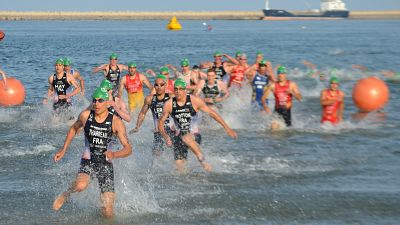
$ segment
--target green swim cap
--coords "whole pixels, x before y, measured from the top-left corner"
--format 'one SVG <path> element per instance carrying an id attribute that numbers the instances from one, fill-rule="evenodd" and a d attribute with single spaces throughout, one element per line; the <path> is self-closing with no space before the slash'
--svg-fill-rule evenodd
<path id="1" fill-rule="evenodd" d="M 133 62 L 129 62 L 128 64 L 128 68 L 133 67 L 135 67 L 136 69 L 137 65 L 137 64 Z"/>
<path id="2" fill-rule="evenodd" d="M 164 79 L 162 80 L 166 81 L 166 76 L 161 74 L 158 74 L 155 79 L 155 80 L 160 79 Z"/>
<path id="3" fill-rule="evenodd" d="M 59 64 L 64 65 L 64 60 L 61 58 L 60 58 L 56 60 L 55 63 L 55 64 Z"/>
<path id="4" fill-rule="evenodd" d="M 107 100 L 109 99 L 109 95 L 107 91 L 103 88 L 99 87 L 97 87 L 92 95 L 92 98 L 95 99 L 102 99 Z"/>
<path id="5" fill-rule="evenodd" d="M 109 60 L 114 59 L 118 59 L 118 55 L 116 53 L 112 53 L 109 58 L 111 59 Z"/>
<path id="6" fill-rule="evenodd" d="M 236 57 L 238 57 L 242 55 L 243 54 L 242 51 L 237 51 L 236 53 Z"/>
<path id="7" fill-rule="evenodd" d="M 214 54 L 214 56 L 222 56 L 222 53 L 220 51 L 216 51 Z"/>
<path id="8" fill-rule="evenodd" d="M 107 79 L 103 79 L 99 87 L 100 87 L 106 90 L 107 91 L 111 90 L 113 87 L 112 83 L 108 80 Z"/>
<path id="9" fill-rule="evenodd" d="M 339 83 L 340 82 L 338 78 L 337 77 L 333 77 L 330 79 L 330 83 Z"/>
<path id="10" fill-rule="evenodd" d="M 70 59 L 66 57 L 63 59 L 63 65 L 66 66 L 70 66 L 72 64 Z"/>
<path id="11" fill-rule="evenodd" d="M 182 87 L 182 88 L 186 89 L 186 82 L 181 78 L 179 78 L 175 80 L 174 84 L 174 88 L 178 87 Z"/>
<path id="12" fill-rule="evenodd" d="M 266 60 L 262 60 L 261 62 L 260 60 L 259 66 L 266 66 L 267 65 L 267 61 Z"/>
<path id="13" fill-rule="evenodd" d="M 286 67 L 282 66 L 279 66 L 277 70 L 277 74 L 287 74 L 287 71 Z"/>
<path id="14" fill-rule="evenodd" d="M 181 60 L 181 66 L 189 66 L 189 60 L 186 58 L 185 58 Z"/>
<path id="15" fill-rule="evenodd" d="M 160 73 L 164 73 L 163 72 L 165 73 L 169 73 L 169 69 L 166 67 L 161 67 L 160 69 Z"/>
<path id="16" fill-rule="evenodd" d="M 263 53 L 261 51 L 257 51 L 256 54 L 256 56 L 261 55 L 263 56 Z"/>

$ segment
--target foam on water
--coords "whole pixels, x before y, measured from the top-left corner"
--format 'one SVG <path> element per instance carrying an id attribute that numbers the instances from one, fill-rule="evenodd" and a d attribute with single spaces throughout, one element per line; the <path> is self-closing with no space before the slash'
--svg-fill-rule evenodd
<path id="1" fill-rule="evenodd" d="M 13 148 L 13 151 L 7 151 L 3 153 L 2 154 L 0 157 L 13 157 L 18 156 L 37 155 L 44 155 L 44 153 L 47 153 L 52 152 L 56 149 L 53 145 L 49 144 L 40 144 L 42 145 L 34 146 L 32 147 L 34 148 L 26 148 L 26 146 L 22 146 L 18 148 Z"/>

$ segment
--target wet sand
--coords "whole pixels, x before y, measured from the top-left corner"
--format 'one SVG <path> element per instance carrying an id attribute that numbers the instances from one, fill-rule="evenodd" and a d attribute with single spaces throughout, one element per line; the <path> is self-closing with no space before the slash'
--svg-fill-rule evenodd
<path id="1" fill-rule="evenodd" d="M 117 12 L 28 12 L 6 11 L 0 11 L 0 20 L 164 20 L 169 19 L 173 16 L 177 16 L 178 19 L 191 20 L 258 20 L 263 18 L 263 14 L 261 10 L 257 11 L 232 11 L 210 12 L 192 12 L 188 11 L 168 12 L 137 12 L 133 11 Z M 400 10 L 392 10 L 390 11 L 351 11 L 349 19 L 400 19 Z"/>

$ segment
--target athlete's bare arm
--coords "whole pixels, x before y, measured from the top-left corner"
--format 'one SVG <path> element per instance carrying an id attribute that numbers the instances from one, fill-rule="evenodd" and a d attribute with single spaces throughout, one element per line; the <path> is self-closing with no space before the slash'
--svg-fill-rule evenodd
<path id="1" fill-rule="evenodd" d="M 99 66 L 92 69 L 92 73 L 97 73 L 101 71 L 105 74 L 109 67 L 109 65 L 107 64 L 103 64 Z"/>
<path id="2" fill-rule="evenodd" d="M 131 122 L 131 116 L 125 104 L 120 98 L 116 97 L 114 101 L 110 101 L 111 104 L 110 105 L 114 107 L 115 110 L 121 118 L 123 120 L 129 123 Z"/>
<path id="3" fill-rule="evenodd" d="M 116 116 L 114 116 L 112 125 L 113 133 L 117 134 L 117 136 L 122 146 L 122 149 L 115 151 L 108 150 L 104 153 L 109 161 L 113 159 L 126 157 L 132 154 L 132 148 L 127 137 L 126 130 L 124 123 Z"/>
<path id="4" fill-rule="evenodd" d="M 200 80 L 196 87 L 195 91 L 193 92 L 196 97 L 199 97 L 205 84 L 205 80 Z"/>
<path id="5" fill-rule="evenodd" d="M 237 135 L 235 131 L 228 126 L 228 125 L 222 118 L 219 114 L 206 105 L 204 101 L 201 99 L 197 97 L 193 96 L 191 96 L 191 99 L 194 109 L 200 110 L 208 114 L 224 128 L 227 134 L 233 138 L 237 138 Z"/>
<path id="6" fill-rule="evenodd" d="M 74 74 L 73 75 L 75 79 L 79 82 L 81 90 L 81 95 L 84 96 L 85 84 L 84 79 L 81 75 L 79 71 L 74 71 Z"/>
<path id="7" fill-rule="evenodd" d="M 90 113 L 90 111 L 88 110 L 84 110 L 86 111 L 81 112 L 78 118 L 70 128 L 68 132 L 62 149 L 58 150 L 54 157 L 54 161 L 57 162 L 62 159 L 65 154 L 67 151 L 70 144 L 80 128 L 82 128 L 86 122 Z"/>
<path id="8" fill-rule="evenodd" d="M 166 132 L 164 126 L 164 124 L 166 120 L 170 114 L 172 110 L 172 98 L 165 103 L 165 104 L 163 108 L 163 112 L 161 117 L 159 120 L 158 125 L 158 129 L 160 133 L 166 141 L 166 143 L 168 146 L 172 146 L 172 141 L 168 134 Z"/>
<path id="9" fill-rule="evenodd" d="M 120 68 L 121 71 L 125 71 L 123 70 L 128 71 L 128 66 L 127 66 L 123 64 L 117 64 L 118 68 Z"/>
<path id="10" fill-rule="evenodd" d="M 217 102 L 220 102 L 226 100 L 230 95 L 229 91 L 226 84 L 225 83 L 221 81 L 217 81 L 218 83 L 219 89 L 220 89 L 222 93 L 222 97 L 217 98 Z"/>
<path id="11" fill-rule="evenodd" d="M 293 82 L 291 82 L 290 86 L 290 90 L 294 97 L 299 101 L 301 101 L 302 100 L 302 96 L 298 89 L 297 84 Z"/>
<path id="12" fill-rule="evenodd" d="M 146 76 L 142 74 L 138 74 L 140 75 L 140 79 L 142 82 L 142 84 L 143 82 L 150 91 L 151 89 L 152 91 L 153 87 Z"/>
<path id="13" fill-rule="evenodd" d="M 270 83 L 266 89 L 264 89 L 263 97 L 262 95 L 261 101 L 263 105 L 264 110 L 268 113 L 271 113 L 271 110 L 269 109 L 267 104 L 266 101 L 268 98 L 270 93 L 274 91 L 274 83 Z"/>
<path id="14" fill-rule="evenodd" d="M 53 84 L 53 75 L 51 75 L 48 79 L 48 85 L 49 83 L 47 94 L 47 98 L 46 98 L 43 100 L 43 104 L 47 104 L 49 100 L 53 98 L 54 94 L 54 88 L 52 82 Z"/>
<path id="15" fill-rule="evenodd" d="M 121 79 L 118 91 L 118 98 L 122 99 L 123 88 L 124 90 L 126 83 L 126 76 L 123 76 Z"/>
<path id="16" fill-rule="evenodd" d="M 3 80 L 6 90 L 7 88 L 7 80 L 6 73 L 0 69 L 0 75 L 2 75 Z"/>
<path id="17" fill-rule="evenodd" d="M 137 121 L 135 128 L 130 131 L 129 133 L 134 133 L 138 131 L 141 126 L 148 111 L 150 107 L 151 101 L 153 97 L 153 95 L 148 95 L 145 99 L 141 110 L 138 116 Z"/>
<path id="18" fill-rule="evenodd" d="M 66 96 L 65 96 L 67 99 L 79 93 L 80 93 L 81 90 L 80 87 L 75 79 L 72 75 L 68 74 L 67 75 L 67 81 L 74 86 L 74 91 L 70 93 L 66 94 Z"/>

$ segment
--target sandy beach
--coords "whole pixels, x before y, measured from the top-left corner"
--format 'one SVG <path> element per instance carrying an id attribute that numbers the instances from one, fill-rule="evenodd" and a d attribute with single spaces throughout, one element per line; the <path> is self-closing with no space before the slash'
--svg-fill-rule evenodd
<path id="1" fill-rule="evenodd" d="M 262 18 L 263 14 L 261 10 L 257 11 L 231 11 L 209 12 L 203 11 L 199 12 L 189 11 L 165 12 L 138 12 L 132 11 L 110 12 L 32 12 L 0 11 L 0 20 L 162 20 L 169 19 L 173 16 L 177 16 L 179 19 L 190 20 L 258 20 Z M 400 10 L 391 10 L 389 11 L 351 11 L 349 19 L 400 19 Z"/>

